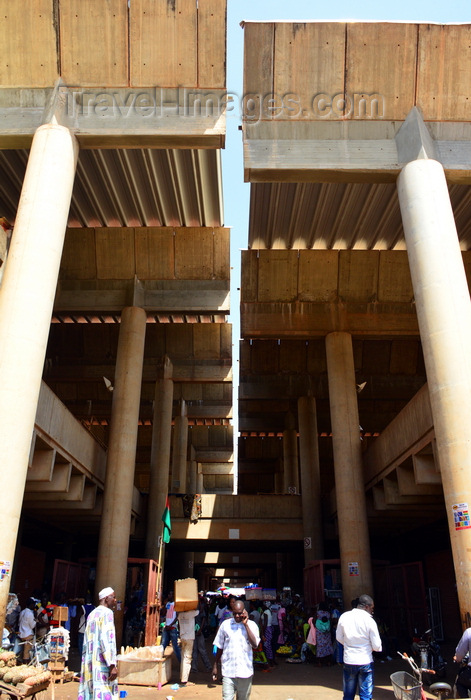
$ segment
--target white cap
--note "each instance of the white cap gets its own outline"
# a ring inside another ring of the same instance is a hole
[[[98,595],[99,599],[100,600],[101,600],[114,593],[114,589],[110,587],[106,587],[100,591]]]

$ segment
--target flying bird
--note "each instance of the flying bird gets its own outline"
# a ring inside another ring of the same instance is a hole
[[[104,376],[103,377],[103,378],[106,388],[109,392],[113,392],[114,388],[110,380]]]

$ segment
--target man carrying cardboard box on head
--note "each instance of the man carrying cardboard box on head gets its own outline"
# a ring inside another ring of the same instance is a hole
[[[181,654],[178,642],[178,637],[177,614],[173,597],[173,593],[171,590],[168,594],[161,611],[161,615],[165,615],[165,621],[162,633],[161,644],[164,650],[171,643],[179,664],[181,663]]]
[[[182,656],[180,664],[180,683],[182,686],[195,685],[187,680],[191,669],[193,647],[195,638],[195,618],[198,614],[198,602],[197,583],[196,579],[190,578],[185,579],[180,579],[175,581],[175,609],[178,613],[182,651]]]
[[[195,685],[188,680],[192,662],[193,647],[195,638],[195,619],[199,611],[196,609],[178,613],[179,620],[182,658],[180,668],[180,686]]]

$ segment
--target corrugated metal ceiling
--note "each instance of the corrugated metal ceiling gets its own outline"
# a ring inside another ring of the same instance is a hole
[[[72,227],[169,226],[223,226],[222,185],[220,151],[211,149],[141,149],[111,150],[80,150],[68,224]],[[22,184],[28,157],[28,150],[0,150],[0,214],[14,224]]]
[[[405,244],[396,186],[391,184],[298,183],[257,183],[251,185],[249,248],[310,249],[363,249],[394,250],[405,249]],[[462,250],[471,249],[471,188],[464,185],[451,185],[449,190]]]

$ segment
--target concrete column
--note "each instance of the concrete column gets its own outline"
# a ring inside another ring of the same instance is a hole
[[[150,481],[148,503],[147,530],[145,552],[147,558],[158,560],[159,550],[159,538],[162,534],[163,526],[161,518],[165,508],[166,499],[169,488],[169,474],[171,443],[172,413],[174,386],[172,378],[173,366],[169,358],[165,357],[160,371],[161,377],[156,380],[153,422],[152,443],[150,465]]]
[[[295,487],[297,495],[300,492],[299,485],[298,452],[297,437],[297,431],[294,424],[294,417],[289,413],[286,420],[286,428],[283,432],[283,450],[284,472],[284,492],[289,493],[289,487]]]
[[[199,471],[199,465],[200,464],[196,463],[197,474],[196,475],[196,493],[201,494],[205,493],[204,486],[204,478],[203,473]]]
[[[180,415],[175,417],[174,426],[172,460],[172,478],[173,482],[172,487],[175,492],[180,493],[187,493],[187,461],[188,439],[188,419],[186,413],[187,411],[185,402],[182,398],[181,405]]]
[[[195,556],[194,552],[183,552],[181,555],[181,578],[194,578],[194,556]]]
[[[71,199],[78,153],[78,144],[73,134],[65,127],[48,124],[38,128],[33,138],[19,203],[15,225],[0,291],[0,449],[1,453],[0,486],[4,498],[0,512],[0,553],[2,561],[13,562],[32,437],[55,293]],[[3,628],[11,577],[7,576],[0,583],[0,621]]]
[[[276,583],[277,591],[280,591],[285,583],[285,570],[283,565],[284,555],[278,552],[276,554]]]
[[[96,593],[106,586],[112,586],[116,594],[116,598],[122,602],[121,610],[115,611],[116,630],[118,646],[121,639],[131,518],[139,414],[146,324],[147,316],[143,308],[127,307],[122,311],[118,344],[110,430],[108,446],[103,508],[100,528],[95,589]]]
[[[435,160],[417,160],[407,164],[400,174],[397,185],[408,254],[426,370],[452,548],[461,616],[464,623],[466,613],[471,612],[471,529],[458,529],[454,514],[457,504],[471,505],[471,443],[470,436],[471,388],[471,303],[446,181],[442,166]]]
[[[298,398],[299,449],[302,505],[303,513],[303,529],[304,537],[310,539],[311,547],[304,549],[304,559],[306,564],[310,561],[324,558],[324,553],[322,523],[322,511],[320,487],[320,472],[316,404],[314,397],[306,396]]]
[[[275,471],[274,478],[274,490],[276,494],[280,494],[284,493],[284,466],[283,461],[279,457],[277,471]]]
[[[195,448],[190,444],[190,459],[188,467],[188,493],[193,494],[199,493],[197,490],[197,463],[195,458],[196,454]]]
[[[358,408],[351,334],[341,332],[335,332],[326,336],[326,348],[330,409],[333,438],[333,450],[342,583],[345,608],[350,605],[350,601],[363,593],[373,594],[372,574],[363,477]]]

